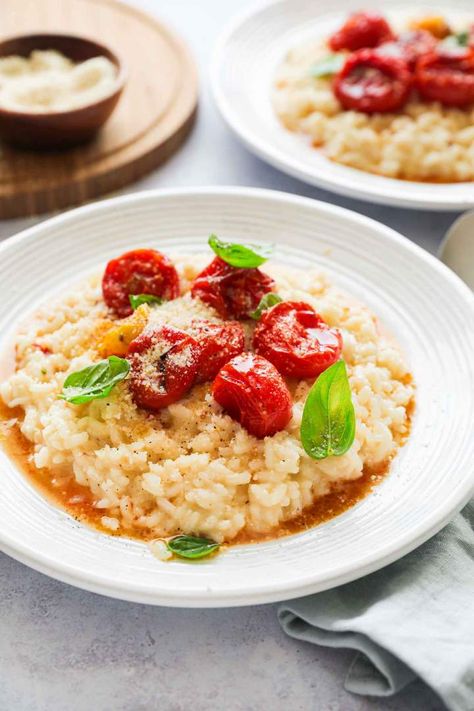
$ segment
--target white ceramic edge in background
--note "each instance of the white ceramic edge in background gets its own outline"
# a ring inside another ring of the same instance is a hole
[[[439,247],[438,252],[438,257],[466,283],[470,288],[474,290],[474,211],[469,211],[460,216],[450,227]]]
[[[474,183],[452,183],[441,185],[411,181],[404,181],[375,175],[346,166],[340,165],[344,172],[344,177],[326,177],[322,168],[313,171],[298,163],[288,150],[277,149],[267,137],[263,138],[244,125],[232,101],[232,97],[227,95],[220,78],[220,68],[226,64],[226,47],[244,23],[274,5],[281,4],[283,0],[264,0],[254,4],[231,19],[218,38],[212,54],[210,66],[210,81],[212,94],[218,110],[226,123],[248,150],[280,170],[306,183],[320,187],[341,195],[374,203],[413,209],[419,209],[460,211],[474,206]],[[277,130],[288,133],[284,127],[268,127],[268,131]],[[409,3],[397,2],[392,6],[409,7]],[[428,8],[433,4],[428,0],[423,1]],[[358,185],[361,179],[364,183],[364,188]]]
[[[99,576],[90,575],[87,579],[65,562],[51,564],[49,557],[37,554],[33,557],[27,548],[19,548],[14,541],[3,538],[1,546],[7,553],[36,569],[66,582],[74,584],[89,590],[132,601],[175,606],[210,607],[251,604],[276,601],[306,594],[344,583],[373,571],[397,559],[422,543],[439,530],[449,519],[470,498],[473,488],[473,481],[465,479],[463,486],[456,492],[456,496],[447,496],[443,503],[442,515],[438,512],[425,520],[415,535],[400,535],[399,539],[386,546],[386,554],[381,556],[366,555],[356,572],[348,565],[332,577],[327,577],[323,584],[310,581],[303,584],[290,584],[273,591],[271,582],[243,598],[240,592],[237,596],[232,592],[218,592],[214,601],[207,592],[189,596],[176,594],[168,595],[133,585],[118,590],[111,581],[106,582]],[[180,195],[205,196],[230,196],[271,199],[277,202],[318,208],[327,215],[341,216],[363,227],[376,228],[381,240],[385,238],[414,254],[420,256],[465,299],[474,304],[473,296],[461,281],[451,272],[434,258],[392,230],[370,219],[341,208],[309,199],[268,190],[237,188],[197,188],[198,189],[163,190],[122,197],[89,205],[53,218],[35,227],[28,229],[0,245],[0,261],[3,253],[13,245],[29,239],[51,227],[67,226],[78,216],[106,213],[118,207],[147,201],[154,198],[175,197]]]

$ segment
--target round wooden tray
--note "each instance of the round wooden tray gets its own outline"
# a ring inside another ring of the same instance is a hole
[[[192,126],[197,104],[197,75],[192,59],[183,43],[152,17],[114,0],[20,0],[0,0],[0,39],[15,35],[48,31],[83,35],[108,45],[124,62],[128,76],[127,84],[119,104],[110,120],[93,142],[67,151],[52,153],[25,151],[2,145],[0,149],[0,219],[38,214],[83,202],[126,185],[155,168],[178,148]]]

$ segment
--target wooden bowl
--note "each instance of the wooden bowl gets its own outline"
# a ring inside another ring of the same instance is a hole
[[[10,38],[0,42],[0,57],[12,55],[29,56],[33,50],[57,50],[76,63],[82,62],[94,57],[103,56],[110,60],[117,68],[117,75],[115,87],[111,93],[99,100],[71,110],[44,112],[18,111],[6,109],[0,105],[0,139],[18,146],[36,150],[59,149],[73,146],[90,140],[110,116],[118,102],[126,80],[123,64],[113,52],[103,45],[83,37],[63,34],[33,34]]]

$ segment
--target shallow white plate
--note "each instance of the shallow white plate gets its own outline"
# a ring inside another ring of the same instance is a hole
[[[251,151],[281,170],[304,181],[350,197],[391,205],[436,210],[459,210],[474,206],[474,183],[436,184],[397,180],[374,175],[332,162],[319,151],[310,148],[304,138],[285,129],[275,115],[271,103],[271,93],[276,69],[289,49],[313,38],[325,37],[340,25],[349,12],[368,6],[360,0],[278,0],[258,6],[235,20],[219,39],[213,58],[211,73],[214,96],[219,110],[230,127]],[[414,14],[418,16],[425,12],[447,14],[447,5],[436,8],[431,0],[418,0],[415,10],[413,3],[396,3],[392,0],[378,0],[371,5],[391,19]],[[467,17],[473,18],[472,0],[454,0],[448,5],[451,19],[464,22]]]
[[[474,298],[466,286],[441,263],[385,226],[361,216],[330,205],[276,192],[237,188],[220,188],[142,193],[80,208],[34,227],[0,245],[0,348],[4,348],[19,320],[53,291],[65,290],[85,273],[102,268],[107,259],[135,246],[155,246],[168,253],[202,251],[211,230],[226,239],[276,241],[278,260],[298,266],[318,265],[329,270],[337,284],[371,307],[398,339],[407,353],[417,384],[417,410],[410,439],[393,465],[390,475],[370,496],[342,515],[312,530],[273,542],[232,548],[213,559],[197,564],[157,561],[142,543],[110,537],[83,526],[42,498],[2,452],[0,456],[0,546],[4,551],[44,573],[93,591],[135,601],[176,606],[215,606],[252,604],[291,598],[347,582],[397,559],[437,532],[468,499],[473,489],[474,431],[474,375],[471,362],[474,349]]]

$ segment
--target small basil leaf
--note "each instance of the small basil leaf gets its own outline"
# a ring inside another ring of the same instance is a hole
[[[110,357],[97,363],[70,374],[63,383],[63,390],[59,397],[73,404],[81,404],[96,399],[104,398],[108,396],[115,385],[122,380],[128,375],[130,368],[129,362],[125,359],[115,356]]]
[[[322,78],[329,77],[338,73],[342,70],[346,59],[345,55],[341,54],[333,54],[325,57],[312,65],[309,71],[312,77],[317,78]]]
[[[216,235],[211,235],[208,240],[208,244],[215,253],[219,257],[230,265],[239,268],[256,268],[265,262],[272,254],[274,247],[273,245],[264,245],[242,244],[226,242],[219,240]]]
[[[137,294],[139,295],[130,294],[129,299],[132,309],[135,310],[142,304],[159,305],[163,303],[164,299],[151,294]]]
[[[167,547],[171,552],[180,557],[190,559],[198,559],[207,556],[219,548],[219,544],[209,539],[185,535],[179,535],[169,539],[166,543]]]
[[[466,47],[468,46],[470,34],[468,31],[465,31],[458,33],[455,35],[456,41],[459,46]]]
[[[356,424],[354,407],[352,402],[350,386],[344,361],[340,360],[328,368],[319,376],[309,392],[304,407],[300,430],[301,442],[306,453],[311,457],[318,460],[333,456],[339,456],[348,451],[354,441]]]
[[[443,40],[440,44],[447,48],[463,48],[468,46],[469,42],[470,33],[467,31],[463,31],[456,34],[450,35]]]
[[[277,293],[269,292],[262,297],[255,311],[252,312],[248,315],[255,320],[259,320],[264,310],[266,310],[279,303],[283,300]]]

